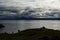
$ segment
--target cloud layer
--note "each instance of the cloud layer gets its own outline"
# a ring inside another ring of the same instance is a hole
[[[18,1],[14,0],[0,0],[0,18],[6,18],[8,15],[9,18],[12,17],[10,18],[14,17],[12,18],[19,17],[25,17],[28,18],[26,17],[30,18],[28,17],[39,18],[60,18],[60,1],[58,0],[16,0]]]
[[[21,7],[22,5],[22,7],[27,6],[33,7],[37,7],[50,8],[56,8],[56,9],[60,8],[60,0],[0,0],[0,5],[13,6]]]

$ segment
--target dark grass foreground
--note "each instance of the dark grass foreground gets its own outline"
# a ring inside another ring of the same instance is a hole
[[[60,31],[57,30],[47,29],[43,27],[42,28],[30,29],[23,31],[19,31],[18,29],[18,33],[14,33],[16,34],[13,33],[13,34],[4,33],[0,34],[0,40],[60,40]]]

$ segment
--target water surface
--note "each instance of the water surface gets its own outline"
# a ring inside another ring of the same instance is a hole
[[[57,30],[55,29],[60,30],[60,21],[56,20],[0,20],[0,24],[6,25],[5,26],[5,28],[0,29],[0,33],[9,32],[7,33],[17,32],[18,30],[22,30],[20,31],[27,29],[36,28],[40,28],[44,26],[47,28],[53,29]]]

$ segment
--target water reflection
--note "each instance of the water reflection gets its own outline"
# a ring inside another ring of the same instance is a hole
[[[40,27],[45,26],[47,28],[55,29],[56,31],[56,29],[60,30],[60,21],[52,20],[28,20],[30,21],[26,20],[28,21],[22,20],[0,20],[0,24],[6,25],[5,26],[5,28],[0,29],[0,33],[7,32],[9,33],[13,32],[17,32],[18,30],[22,30],[21,31],[26,29],[37,28],[42,28]]]

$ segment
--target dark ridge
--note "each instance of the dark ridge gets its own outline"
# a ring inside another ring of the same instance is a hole
[[[0,20],[60,20],[60,18],[22,18],[16,17],[12,18],[8,17],[9,18],[0,18]]]
[[[60,20],[60,18],[18,18],[17,16],[16,20]]]
[[[60,31],[58,30],[48,29],[44,27],[41,28],[29,29],[22,31],[18,30],[18,33],[15,33],[9,34],[5,32],[6,33],[0,33],[0,40],[60,40]]]
[[[55,31],[56,30],[45,28],[44,26],[40,28],[39,28],[27,29],[23,31],[20,32],[22,32],[33,31],[40,31],[51,30]],[[56,31],[58,31],[57,29]]]

